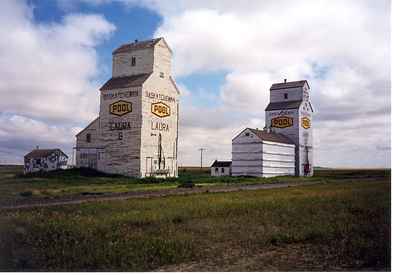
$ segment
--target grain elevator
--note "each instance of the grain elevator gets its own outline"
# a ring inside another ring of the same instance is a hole
[[[314,111],[310,99],[310,86],[306,80],[287,82],[286,79],[281,83],[275,83],[270,88],[270,98],[269,103],[265,110],[265,125],[263,130],[247,128],[242,131],[232,139],[232,175],[236,176],[245,175],[268,177],[283,175],[313,176],[313,145],[312,122],[312,115]]]
[[[112,52],[112,76],[100,89],[100,107],[99,116],[92,121],[86,128],[76,135],[75,159],[77,167],[89,167],[109,173],[140,177],[154,176],[169,177],[177,177],[178,173],[177,164],[178,138],[179,92],[177,87],[171,75],[171,67],[172,51],[163,38],[158,38],[145,41],[136,41],[132,43],[122,45]]]

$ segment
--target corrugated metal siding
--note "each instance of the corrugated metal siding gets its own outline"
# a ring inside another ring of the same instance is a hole
[[[263,141],[256,137],[257,136],[245,135],[252,132],[249,130],[244,131],[232,141],[232,176],[239,176],[243,175],[265,177],[270,177],[282,175],[295,175],[295,147],[294,145]]]

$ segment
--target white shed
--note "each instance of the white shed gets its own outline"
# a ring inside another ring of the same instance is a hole
[[[232,162],[230,161],[221,161],[215,160],[213,164],[211,166],[211,176],[230,176],[231,174],[231,168]]]
[[[244,175],[248,176],[269,177],[284,175],[295,175],[295,145],[293,141],[284,135],[264,130],[247,128],[232,139],[232,176],[240,176]]]

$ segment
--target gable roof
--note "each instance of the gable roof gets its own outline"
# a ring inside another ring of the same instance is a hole
[[[274,90],[285,89],[292,88],[303,87],[306,83],[309,88],[309,85],[307,81],[307,80],[302,80],[298,81],[286,82],[280,83],[276,83],[272,84],[270,90]]]
[[[213,164],[212,163],[211,167],[231,167],[232,163],[232,161],[221,161],[215,160]]]
[[[119,47],[112,52],[113,55],[119,53],[128,52],[134,50],[149,48],[151,48],[155,46],[162,38],[157,38],[153,39],[142,41],[133,42],[133,43],[124,44]]]
[[[91,122],[83,129],[75,135],[76,137],[82,133],[92,125],[99,120],[99,117],[98,117]]]
[[[299,100],[298,101],[294,101],[278,102],[269,103],[265,110],[266,111],[279,110],[298,109],[303,101]]]
[[[258,137],[262,140],[264,141],[268,141],[280,143],[291,144],[295,144],[291,139],[286,136],[285,135],[272,132],[269,132],[265,130],[262,130],[247,128],[248,129],[251,131]]]
[[[24,156],[24,158],[37,158],[46,157],[52,154],[53,153],[61,152],[64,156],[68,157],[64,152],[57,148],[58,149],[35,149],[33,150],[29,153]]]
[[[147,73],[143,74],[140,74],[128,76],[118,77],[114,77],[110,79],[99,89],[100,91],[104,90],[108,90],[124,88],[131,87],[141,86],[147,79],[151,74],[152,73]]]

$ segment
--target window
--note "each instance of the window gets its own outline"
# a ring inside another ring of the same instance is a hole
[[[162,72],[160,72],[160,78],[164,78],[164,73]]]
[[[245,133],[245,136],[250,136],[250,133],[246,132],[248,133]]]
[[[89,143],[91,142],[91,134],[89,133],[87,134],[86,135],[86,142]]]
[[[288,99],[288,94],[286,93],[284,93],[284,99]]]
[[[136,64],[136,59],[137,58],[133,57],[131,59],[131,66],[135,66]]]
[[[41,163],[41,159],[36,159],[36,164],[40,165]]]
[[[224,168],[221,168],[221,173],[224,173]]]
[[[216,167],[215,170],[215,172],[218,172],[218,167]]]

